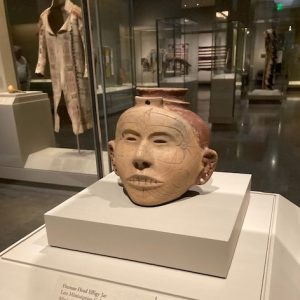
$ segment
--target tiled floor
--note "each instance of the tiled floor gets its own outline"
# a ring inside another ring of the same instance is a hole
[[[257,104],[249,105],[246,101],[242,101],[237,107],[237,120],[235,128],[212,130],[211,141],[211,147],[219,153],[219,160],[217,171],[248,173],[253,175],[252,190],[279,193],[300,207],[300,93],[291,95],[281,104]],[[0,251],[8,246],[33,230],[43,224],[43,213],[75,194],[78,190],[49,186],[6,181],[0,181]],[[199,101],[198,110],[200,115],[206,120],[208,119],[209,105],[209,92],[207,88],[199,89]]]
[[[252,174],[252,190],[278,193],[284,196],[300,207],[300,133],[300,97],[292,100],[288,98],[281,104],[262,104],[248,105],[246,102],[242,104],[236,130],[224,131],[212,131],[211,147],[219,153],[219,162],[217,171],[248,173]]]
[[[0,251],[6,248],[44,223],[43,214],[47,211],[56,206],[78,192],[78,189],[73,189],[65,187],[30,184],[26,183],[7,180],[0,180]]]

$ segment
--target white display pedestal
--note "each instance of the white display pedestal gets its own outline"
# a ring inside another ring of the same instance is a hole
[[[48,246],[45,229],[41,228],[0,254],[0,299],[19,300],[76,300],[88,296],[92,299],[153,300],[187,299],[224,300],[300,300],[300,290],[299,282],[300,274],[300,238],[299,231],[300,209],[279,195],[251,192],[249,204],[229,273],[226,279],[125,260],[57,248]]]
[[[23,167],[29,154],[45,148],[54,146],[54,137],[51,112],[50,102],[47,94],[40,92],[25,92],[23,93],[0,93],[0,165],[8,167]]]
[[[251,175],[215,172],[210,182],[202,186],[196,186],[191,189],[195,195],[186,197],[166,205],[155,207],[143,207],[133,204],[125,194],[122,187],[117,184],[118,176],[112,173],[45,214],[45,220],[49,245],[54,246],[137,261],[200,273],[223,277],[227,276],[249,201]]]
[[[230,124],[234,123],[234,116],[235,94],[235,74],[231,73],[227,74],[221,74],[213,76],[211,80],[211,94],[210,105],[209,118],[209,122],[213,124]]]

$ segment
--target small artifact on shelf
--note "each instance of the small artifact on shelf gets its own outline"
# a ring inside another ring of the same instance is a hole
[[[24,91],[16,89],[13,85],[8,85],[8,88],[7,89],[9,93],[17,93],[21,92],[22,93],[27,93]]]
[[[209,130],[207,124],[197,115],[186,108],[188,103],[180,100],[161,97],[146,96],[142,97],[137,96],[135,106],[129,109],[122,114],[117,124],[115,140],[109,142],[109,148],[110,156],[115,173],[119,175],[127,194],[135,204],[143,206],[154,206],[164,204],[179,198],[193,185],[206,183],[215,169],[218,158],[217,153],[208,147],[209,139]]]

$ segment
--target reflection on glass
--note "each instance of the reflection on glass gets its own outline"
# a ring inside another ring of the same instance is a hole
[[[144,27],[140,26],[134,28],[135,53],[136,61],[136,76],[137,86],[141,86],[145,87],[150,86],[157,86],[157,60],[156,37],[156,31],[154,27]]]
[[[194,34],[197,23],[191,20],[184,18],[165,18],[167,19],[157,20],[157,45],[158,83],[159,87],[169,87],[188,88],[188,92],[185,99],[191,103],[190,108],[195,112],[197,112],[197,101],[198,79],[198,40]]]
[[[91,46],[93,50],[93,71],[95,76],[96,88],[96,117],[98,125],[100,129],[101,151],[103,165],[104,175],[108,173],[110,169],[107,151],[107,145],[108,141],[114,138],[115,130],[117,121],[120,115],[133,104],[134,83],[132,68],[132,50],[131,11],[131,1],[127,0],[97,0],[93,1],[87,1],[91,26]]]
[[[157,20],[158,49],[159,77],[159,83],[162,84],[168,82],[168,78],[172,78],[176,77],[178,82],[182,82],[195,79],[197,75],[197,55],[194,54],[198,52],[198,41],[193,34],[193,30],[195,30],[197,23],[191,20],[185,18],[183,19],[170,19]]]
[[[213,58],[211,78],[211,90],[210,113],[209,121],[215,124],[231,124],[235,122],[235,117],[236,104],[238,104],[242,94],[243,86],[247,82],[243,80],[243,55],[244,51],[243,47],[246,45],[243,41],[243,30],[239,22],[218,21],[214,24],[213,39]]]
[[[244,38],[242,32],[243,30],[238,22],[215,22],[214,26],[213,46],[214,52],[213,75],[228,73],[235,73],[236,69],[238,71],[242,70],[243,48],[244,47],[243,40]]]

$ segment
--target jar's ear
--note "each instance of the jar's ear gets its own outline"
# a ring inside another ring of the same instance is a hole
[[[115,141],[113,140],[108,142],[108,150],[110,158],[114,172],[118,175],[118,174],[115,162]]]
[[[204,151],[202,161],[203,168],[200,173],[197,180],[197,184],[203,184],[207,182],[213,173],[216,167],[218,159],[218,155],[217,155],[216,151],[212,150],[213,149],[206,148]]]

